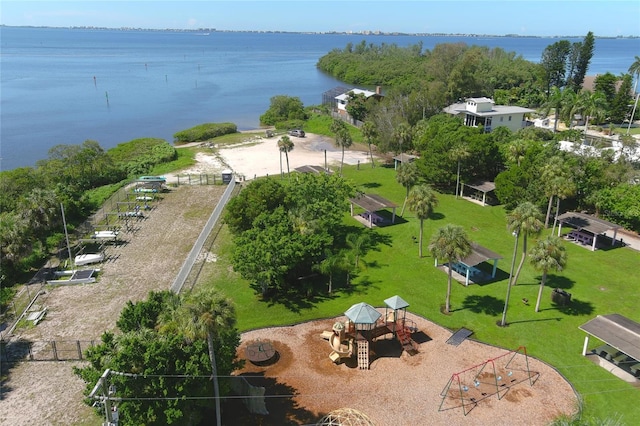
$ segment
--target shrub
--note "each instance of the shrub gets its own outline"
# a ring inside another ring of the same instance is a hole
[[[206,123],[184,130],[180,131],[174,134],[174,143],[184,143],[205,141],[213,138],[237,132],[237,126],[232,123]]]

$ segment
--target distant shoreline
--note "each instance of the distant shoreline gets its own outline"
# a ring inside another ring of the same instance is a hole
[[[112,27],[76,26],[65,27],[49,26],[14,26],[1,24],[0,28],[61,29],[81,30],[114,31],[151,32],[174,32],[203,34],[216,33],[246,33],[269,34],[298,34],[321,35],[342,35],[365,36],[408,36],[431,37],[458,37],[481,38],[491,37],[492,38],[535,38],[539,39],[576,38],[583,38],[585,35],[557,35],[549,36],[506,34],[502,35],[494,34],[450,33],[415,33],[393,32],[370,31],[348,32],[333,31],[321,32],[281,31],[273,30],[268,31],[246,30],[218,30],[214,28],[183,29],[175,28],[168,28],[164,29],[154,28]],[[614,36],[599,36],[595,35],[595,39],[639,39],[640,35]]]

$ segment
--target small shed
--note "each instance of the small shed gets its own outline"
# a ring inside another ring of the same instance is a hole
[[[394,170],[396,170],[399,165],[403,163],[409,163],[414,161],[414,160],[419,157],[414,155],[403,153],[393,157],[394,163]]]
[[[374,224],[383,222],[384,220],[381,216],[377,215],[376,212],[387,208],[392,208],[392,223],[395,223],[396,209],[397,205],[389,200],[375,194],[364,194],[364,193],[350,199],[351,207],[351,216],[355,218],[354,211],[354,204],[365,210],[365,212],[358,215],[363,218],[370,228],[372,228]]]
[[[498,260],[503,258],[503,257],[487,248],[482,246],[474,242],[471,245],[472,250],[471,254],[463,259],[448,266],[452,268],[455,272],[464,277],[465,280],[464,285],[468,286],[470,281],[478,282],[487,281],[489,278],[494,279],[496,273]],[[487,274],[476,267],[478,264],[489,261],[493,261],[493,265],[491,274]],[[438,259],[435,259],[435,266],[438,267]]]
[[[222,181],[227,184],[231,182],[233,178],[233,174],[232,170],[226,169],[221,172],[222,176]]]
[[[486,181],[482,181],[469,184],[461,183],[460,196],[481,204],[483,206],[488,205],[488,194],[495,190],[496,186],[494,182]],[[471,191],[469,196],[464,197],[464,189],[466,185],[468,187],[473,190]]]
[[[604,235],[608,231],[613,231],[613,235],[611,245],[615,245],[618,230],[620,226],[616,224],[587,214],[575,212],[566,212],[558,217],[559,225],[558,232],[558,236],[561,236],[561,230],[564,223],[576,230],[567,234],[567,238],[586,246],[589,246],[592,251],[596,250],[598,236]]]

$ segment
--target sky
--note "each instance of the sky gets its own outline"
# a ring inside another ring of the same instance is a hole
[[[640,1],[612,0],[536,0],[469,1],[459,0],[424,0],[402,1],[380,0],[291,0],[287,1],[249,0],[222,1],[218,0],[172,1],[144,0],[133,1],[121,0],[100,1],[2,0],[0,4],[0,24],[12,26],[52,26],[56,27],[87,26],[115,28],[188,29],[209,28],[219,30],[244,31],[339,32],[360,32],[367,31],[419,33],[475,34],[538,36],[584,36],[590,30],[597,36],[640,36]]]

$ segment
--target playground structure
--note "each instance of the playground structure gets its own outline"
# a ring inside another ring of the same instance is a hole
[[[438,411],[462,407],[465,416],[483,400],[497,394],[498,401],[506,394],[511,387],[528,380],[532,387],[541,374],[530,370],[526,348],[522,346],[515,350],[509,352],[453,374],[441,393],[442,400]]]
[[[344,313],[348,319],[344,322],[335,322],[332,332],[323,332],[322,337],[328,340],[332,350],[328,357],[336,364],[357,355],[358,369],[368,370],[370,363],[370,346],[374,344],[376,339],[391,333],[406,352],[412,355],[418,352],[418,346],[411,336],[417,329],[414,322],[406,319],[406,308],[410,305],[399,296],[394,296],[385,300],[385,315],[382,314],[369,304],[362,302],[354,305]]]

